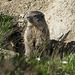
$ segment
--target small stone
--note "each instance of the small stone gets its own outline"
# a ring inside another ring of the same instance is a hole
[[[47,1],[50,2],[50,0]]]
[[[23,19],[25,15],[24,14],[20,14],[20,15]]]
[[[24,20],[23,19],[19,19],[18,22],[23,23],[24,23]]]
[[[18,26],[21,27],[23,27],[21,26],[25,23],[18,23]]]
[[[7,1],[11,1],[13,0],[9,0]]]
[[[40,58],[35,58],[39,61],[40,61]]]
[[[63,61],[62,64],[67,64],[68,62],[67,61]]]

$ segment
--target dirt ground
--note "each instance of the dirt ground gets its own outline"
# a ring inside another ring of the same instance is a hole
[[[29,11],[40,11],[44,13],[48,7],[53,1],[54,0],[0,0],[0,12],[4,13],[4,14],[12,16],[16,16],[17,17],[18,25],[21,26],[21,27],[26,25],[27,24],[26,21],[26,16]]]
[[[48,6],[52,1],[50,0],[0,0],[0,12],[2,12],[6,14],[11,14],[9,15],[17,16],[21,14],[25,14],[30,11],[34,10],[38,10],[44,12],[42,11],[46,11],[46,9]]]

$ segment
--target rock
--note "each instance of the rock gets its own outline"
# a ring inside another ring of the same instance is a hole
[[[34,0],[27,0],[29,1],[25,0],[13,0],[10,2],[5,1],[7,0],[1,0],[0,2],[1,6],[0,10],[5,14],[9,14],[13,16],[19,16],[23,18],[24,16],[25,18],[24,13],[25,15],[30,11],[36,10],[39,11],[37,10],[44,12],[46,17],[47,22],[49,27],[50,33],[50,38],[53,39],[58,40],[63,34],[64,36],[66,32],[67,33],[70,29],[71,31],[67,37],[66,40],[66,42],[75,41],[75,1],[73,0],[44,0],[40,1]],[[21,20],[19,21],[23,23],[19,23],[20,27],[22,25],[24,25],[23,22],[23,20],[19,19]],[[27,18],[23,19],[26,20],[26,19]]]
[[[6,50],[0,48],[0,75],[3,75],[7,72],[13,71],[14,70],[16,66],[15,67],[13,60],[14,62],[14,57],[19,54],[17,54],[17,53],[12,51]],[[16,63],[15,62],[15,64],[16,64]]]
[[[24,20],[23,19],[19,19],[18,22],[23,23],[24,23]]]
[[[11,1],[13,0],[9,0],[7,1]]]
[[[67,37],[66,40],[66,42],[75,41],[75,0],[57,0],[55,1],[54,1],[52,5],[50,3],[49,7],[48,7],[46,12],[45,13],[47,22],[49,27],[50,33],[50,38],[53,39],[58,40],[61,36],[66,34],[70,29],[71,31]]]
[[[17,55],[19,54],[13,51],[2,49],[0,47],[0,55],[3,54],[4,60],[11,59]],[[0,58],[1,60],[1,56]]]
[[[21,17],[24,18],[25,14],[20,14]]]

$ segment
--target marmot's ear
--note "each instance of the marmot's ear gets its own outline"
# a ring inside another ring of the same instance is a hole
[[[45,16],[42,12],[40,15],[44,17]]]

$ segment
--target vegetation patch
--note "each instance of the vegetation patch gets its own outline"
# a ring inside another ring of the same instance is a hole
[[[39,58],[36,56],[31,57],[27,59],[27,57],[26,59],[22,53],[22,57],[20,54],[21,53],[23,52],[21,51],[22,49],[20,48],[23,44],[18,43],[21,42],[23,39],[21,37],[17,37],[17,39],[15,39],[16,36],[21,35],[19,31],[19,29],[17,30],[18,27],[15,26],[18,24],[14,24],[13,19],[13,17],[1,14],[0,17],[0,49],[4,49],[5,48],[6,50],[7,45],[5,44],[9,43],[4,41],[8,41],[11,37],[12,40],[11,40],[15,48],[15,50],[18,50],[21,49],[19,52],[20,53],[12,58],[12,61],[9,60],[11,59],[6,60],[8,59],[4,59],[4,55],[5,57],[4,53],[0,53],[0,74],[5,75],[61,75],[66,74],[71,75],[75,75],[75,53],[74,53],[67,54],[67,57],[65,52],[64,51],[63,56],[62,61],[59,55],[58,57],[58,51],[55,55],[55,52],[52,52],[54,53],[50,56],[47,56]],[[55,47],[53,46],[54,51],[56,51],[59,49],[59,44],[57,48],[55,45]],[[11,68],[13,70],[8,70]],[[9,61],[10,61],[10,63],[6,62]],[[19,51],[15,51],[17,52]],[[13,66],[11,66],[12,64]],[[14,68],[12,67],[14,66]],[[13,40],[14,39],[16,40]]]
[[[1,14],[0,17],[0,48],[4,48],[5,46],[3,44],[7,38],[7,37],[13,33],[13,25],[14,27],[13,21],[13,17]]]

